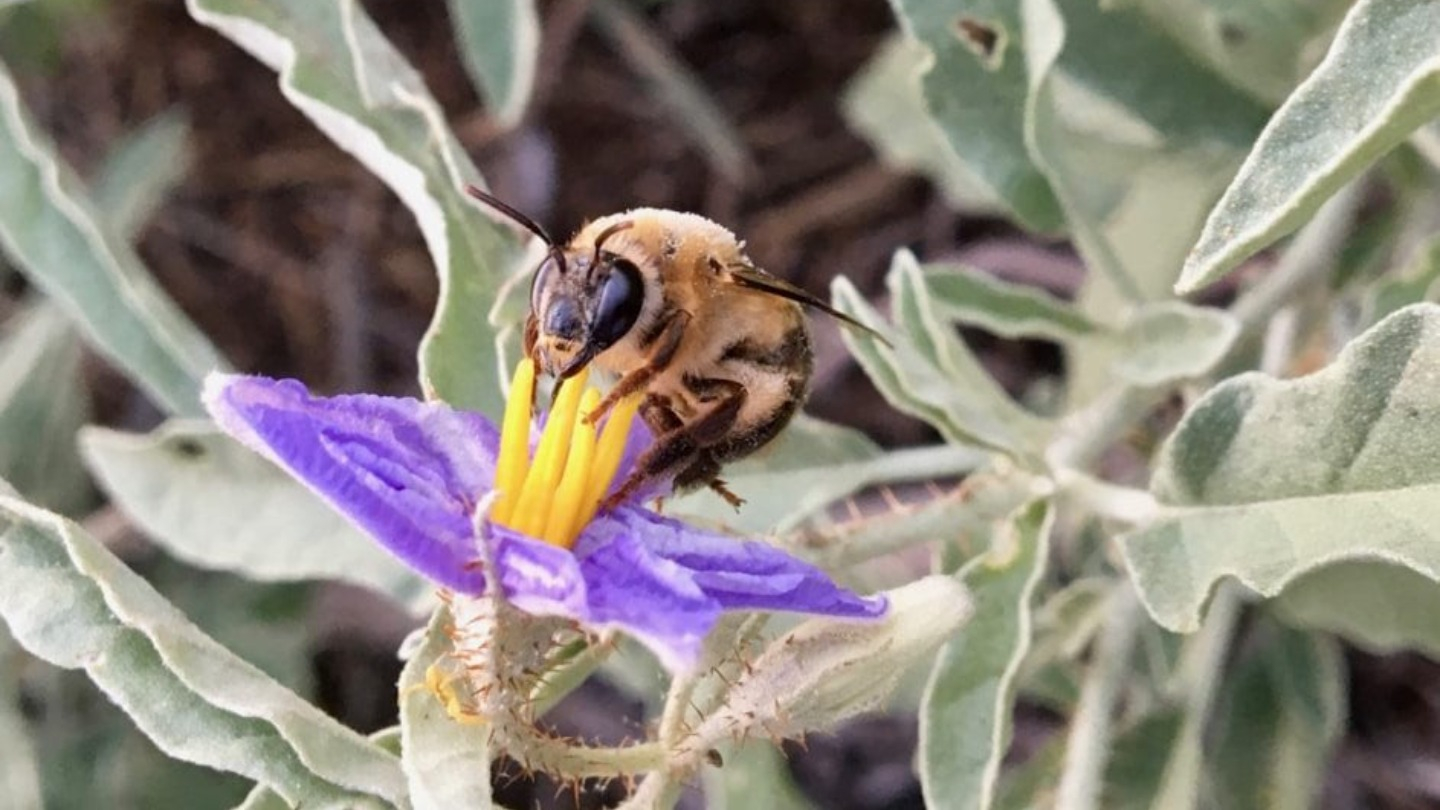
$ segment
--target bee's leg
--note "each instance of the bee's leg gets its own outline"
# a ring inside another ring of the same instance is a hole
[[[675,355],[691,319],[690,313],[676,308],[655,334],[650,344],[655,347],[646,364],[624,375],[586,418],[588,423],[594,424],[622,398],[642,389],[658,374],[669,366]]]
[[[705,448],[718,442],[730,433],[747,398],[747,392],[742,384],[731,380],[707,379],[690,383],[692,389],[703,389],[707,400],[714,403],[711,409],[691,422],[657,437],[654,443],[641,455],[629,477],[603,505],[608,509],[624,501],[645,481],[679,470],[683,471],[699,462]],[[701,480],[682,480],[677,475],[676,488],[700,484]]]
[[[722,464],[708,447],[698,453],[693,461],[676,475],[674,483],[676,489],[680,490],[703,485],[708,487],[737,510],[745,503],[744,499],[732,492],[718,475],[722,468]]]
[[[655,436],[660,436],[679,429],[684,425],[683,421],[676,413],[669,397],[653,393],[649,393],[639,408],[639,414]]]

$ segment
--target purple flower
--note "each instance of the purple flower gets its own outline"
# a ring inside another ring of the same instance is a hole
[[[480,595],[486,585],[474,523],[476,505],[489,491],[499,490],[487,523],[496,578],[510,602],[527,613],[568,617],[592,628],[620,628],[652,648],[670,670],[684,671],[694,664],[705,636],[723,611],[760,609],[861,618],[881,617],[887,607],[883,597],[863,598],[834,584],[823,572],[768,545],[707,532],[650,511],[639,500],[666,493],[653,488],[606,511],[599,504],[624,478],[651,437],[634,415],[638,399],[621,400],[598,431],[579,416],[593,411],[600,397],[579,378],[564,386],[537,443],[529,414],[535,374],[526,361],[518,373],[502,431],[480,415],[412,399],[365,395],[315,397],[299,381],[212,374],[203,399],[223,430],[280,465],[414,569],[444,587],[461,594]]]

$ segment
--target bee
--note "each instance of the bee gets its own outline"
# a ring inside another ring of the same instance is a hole
[[[875,332],[803,290],[754,267],[734,233],[700,215],[645,207],[592,220],[562,247],[534,220],[480,189],[470,186],[467,193],[517,222],[544,242],[549,250],[533,277],[523,346],[540,371],[564,380],[591,363],[618,379],[589,418],[596,421],[626,395],[645,391],[639,413],[656,437],[607,506],[619,503],[653,477],[672,476],[676,492],[707,486],[737,508],[744,502],[718,477],[724,465],[757,451],[776,437],[804,403],[813,370],[812,345],[804,308],[821,311],[863,331]]]

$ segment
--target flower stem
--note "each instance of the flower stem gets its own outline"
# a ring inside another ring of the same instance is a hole
[[[1351,230],[1351,226],[1362,197],[1360,181],[1346,185],[1320,208],[1310,223],[1301,229],[1272,271],[1235,301],[1229,311],[1240,323],[1243,335],[1253,336],[1262,331],[1271,316],[1282,307],[1290,303],[1299,291],[1334,268],[1340,251]],[[1237,340],[1232,355],[1243,341]]]
[[[1225,583],[1217,590],[1200,631],[1186,640],[1172,688],[1185,707],[1182,723],[1154,803],[1158,807],[1188,810],[1195,807],[1199,798],[1196,776],[1199,772],[1203,755],[1202,738],[1242,607],[1239,591],[1233,583]]]
[[[648,776],[628,799],[616,808],[616,810],[670,810],[679,799],[681,788],[680,783],[664,774],[657,772]]]
[[[1089,672],[1083,685],[1078,707],[1072,720],[1055,805],[1056,810],[1092,810],[1097,807],[1104,770],[1109,755],[1115,704],[1128,673],[1131,653],[1140,626],[1141,606],[1136,594],[1127,582],[1120,585],[1112,597],[1109,617],[1094,650]]]
[[[501,749],[528,768],[573,779],[593,777],[613,778],[618,775],[663,772],[666,762],[665,748],[656,742],[617,746],[593,746],[575,745],[572,741],[551,737],[533,727],[517,724],[496,725]]]
[[[595,641],[591,640],[582,642],[586,646],[570,658],[558,664],[546,672],[531,692],[529,702],[535,717],[541,717],[563,698],[589,678],[615,650],[615,643],[607,640]]]
[[[1296,294],[1333,269],[1339,249],[1350,232],[1350,227],[1361,199],[1359,185],[1352,183],[1337,193],[1297,235],[1282,258],[1268,275],[1240,296],[1227,311],[1239,321],[1240,332],[1230,350],[1211,370],[1225,368],[1244,354],[1248,345],[1263,331],[1274,314],[1292,301]],[[1046,455],[1052,470],[1089,468],[1110,445],[1136,422],[1151,412],[1178,384],[1153,388],[1122,386],[1104,394],[1084,409],[1072,415]]]

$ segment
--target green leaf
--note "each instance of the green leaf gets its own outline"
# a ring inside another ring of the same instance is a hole
[[[767,810],[810,810],[813,806],[796,786],[780,750],[766,743],[751,742],[727,753],[722,768],[707,768],[703,774],[703,784],[707,810],[748,810],[761,802]]]
[[[1333,749],[1343,732],[1346,712],[1344,667],[1341,649],[1334,641],[1312,634],[1266,626],[1262,642],[1224,678],[1227,691],[1216,717],[1218,732],[1213,751],[1212,771],[1218,807],[1264,807],[1273,810],[1306,810],[1317,805]]]
[[[398,760],[328,717],[204,635],[137,575],[72,523],[11,498],[0,498],[0,612],[18,642],[33,654],[66,669],[82,669],[163,751],[175,758],[239,774],[269,786],[292,804],[363,806],[403,804],[405,787]]]
[[[963,324],[975,326],[1003,337],[1014,338],[1032,337],[1063,341],[1096,333],[1103,329],[1068,303],[1034,287],[1001,280],[976,269],[952,263],[928,263],[923,265],[924,279],[936,312],[943,318]]]
[[[1161,707],[1142,716],[1116,735],[1105,770],[1103,792],[1098,806],[1111,810],[1167,810],[1162,806],[1156,807],[1155,801],[1175,757],[1176,745],[1182,741],[1183,713],[1175,708]],[[1198,790],[1200,786],[1192,782],[1188,786]]]
[[[1178,46],[1209,69],[1249,94],[1270,104],[1279,104],[1318,61],[1326,42],[1353,0],[1269,0],[1260,3],[1213,0],[1179,3],[1168,0],[1139,0],[1135,4],[1174,38]]]
[[[102,488],[149,536],[180,559],[204,568],[232,571],[252,579],[267,581],[335,579],[369,587],[410,606],[427,599],[433,588],[279,468],[218,431],[210,422],[170,422],[148,436],[90,427],[81,433],[81,451]]]
[[[964,447],[946,446],[913,449],[884,453],[860,432],[801,414],[769,445],[751,456],[726,467],[724,477],[728,487],[747,502],[737,511],[709,490],[702,489],[672,501],[667,507],[676,513],[744,533],[787,532],[814,517],[826,507],[869,486],[904,481],[919,481],[963,475],[986,464],[990,454]]]
[[[1273,607],[1278,617],[1294,626],[1334,633],[1375,654],[1388,654],[1402,651],[1417,650],[1433,658],[1440,658],[1440,630],[1432,619],[1440,609],[1440,587],[1424,575],[1405,567],[1377,561],[1354,561],[1312,570],[1297,578],[1276,598]]]
[[[1037,500],[1017,511],[1009,524],[1001,530],[991,551],[967,565],[959,575],[973,595],[975,609],[971,621],[941,650],[927,686],[920,713],[920,776],[927,807],[937,810],[991,807],[1002,762],[1009,745],[1016,676],[1031,642],[1031,600],[1045,565],[1053,513],[1046,502]]]
[[[900,170],[914,172],[932,181],[951,205],[964,212],[975,214],[998,213],[1001,205],[957,154],[927,108],[921,86],[921,76],[925,69],[929,52],[922,44],[904,36],[892,36],[886,40],[862,70],[848,85],[841,100],[842,110],[849,126],[868,141],[886,164]]]
[[[1059,778],[1065,754],[1065,734],[1052,734],[1050,739],[1021,765],[1006,769],[993,803],[995,810],[1033,810],[1050,806],[1053,802],[1054,787]]]
[[[9,72],[0,66],[0,217],[0,245],[22,271],[78,324],[91,346],[123,370],[164,408],[175,414],[198,415],[203,412],[197,395],[204,375],[224,364],[218,353],[147,274],[131,247],[102,221],[69,168],[63,164],[25,111]]]
[[[43,808],[42,790],[36,748],[31,739],[31,730],[21,710],[24,697],[21,688],[19,650],[8,636],[0,632],[0,785],[5,785],[4,795],[0,797],[0,807],[24,810]]]
[[[54,304],[36,300],[10,320],[0,340],[0,475],[33,503],[70,514],[87,506],[93,495],[75,444],[75,433],[88,417],[88,401],[80,380],[81,345],[67,318]]]
[[[1202,606],[1220,579],[1232,576],[1264,597],[1276,596],[1298,577],[1323,566],[1358,560],[1383,561],[1411,568],[1433,581],[1440,578],[1440,430],[1440,307],[1424,304],[1402,309],[1356,339],[1327,369],[1294,381],[1278,381],[1254,372],[1231,379],[1211,390],[1190,409],[1162,451],[1152,487],[1161,502],[1170,506],[1155,523],[1120,539],[1128,567],[1147,608],[1161,625],[1177,631],[1197,628]],[[1356,616],[1356,622],[1379,618]]]
[[[1413,254],[1392,278],[1386,278],[1366,290],[1364,321],[1371,325],[1405,306],[1434,298],[1435,284],[1440,278],[1440,235],[1433,235],[1417,248]]]
[[[1021,687],[1028,693],[1038,691],[1042,699],[1053,707],[1070,711],[1079,696],[1079,681],[1069,670],[1068,665],[1077,661],[1104,624],[1105,615],[1116,580],[1106,577],[1085,577],[1073,581],[1049,596],[1035,612],[1031,643],[1024,660],[1020,676]]]
[[[590,7],[599,32],[608,39],[615,54],[646,82],[655,100],[677,126],[683,129],[702,150],[715,170],[730,183],[741,185],[755,173],[755,165],[743,138],[724,109],[710,94],[700,79],[672,49],[666,39],[653,29],[641,12],[622,0],[592,0]]]
[[[1265,109],[1199,65],[1172,39],[1137,9],[1108,7],[1091,0],[1025,0],[1023,7],[1024,54],[1029,70],[1030,89],[1024,133],[1030,151],[1058,197],[1087,266],[1106,275],[1130,301],[1167,297],[1178,266],[1199,232],[1207,211],[1265,121]]]
[[[292,810],[289,804],[268,788],[257,784],[235,810]],[[372,733],[368,738],[378,746],[398,757],[401,753],[400,739],[401,735],[397,725]]]
[[[95,210],[101,213],[113,232],[127,239],[134,239],[169,190],[180,182],[189,165],[188,124],[180,112],[171,110],[147,120],[110,151],[92,189]]]
[[[893,347],[887,347],[870,335],[847,330],[843,335],[847,345],[885,398],[898,409],[930,422],[951,442],[1000,450],[1024,458],[1034,458],[1050,431],[1050,424],[1015,404],[987,372],[935,309],[914,256],[905,250],[896,254],[888,280],[899,330],[887,328],[881,318],[846,279],[837,279],[832,289],[836,308],[887,336]]]
[[[1221,310],[1192,306],[1178,301],[1150,303],[1141,307],[1119,335],[1119,352],[1112,362],[1116,376],[1135,386],[1148,387],[1197,377],[1209,371],[1225,356],[1239,334],[1239,323],[1234,317]]]
[[[220,32],[279,73],[281,90],[289,100],[339,146],[354,156],[396,193],[415,216],[440,277],[440,302],[420,350],[421,384],[427,395],[498,419],[504,399],[497,384],[494,334],[485,320],[500,285],[519,256],[513,236],[494,219],[493,213],[465,196],[464,184],[479,182],[479,176],[419,76],[386,39],[355,0],[316,3],[311,0],[187,0],[193,17]]]
[[[890,0],[903,31],[927,49],[930,66],[920,81],[929,111],[962,162],[973,169],[989,195],[1004,203],[1022,225],[1035,231],[1054,231],[1063,225],[1059,205],[1047,181],[1026,150],[1024,132],[1028,88],[1025,59],[1021,49],[1020,18],[1013,4],[986,0]]]
[[[257,785],[247,796],[243,802],[234,809],[236,810],[294,810],[291,806],[275,792],[264,786]]]
[[[871,482],[870,462],[880,456],[880,450],[873,442],[857,431],[800,414],[772,443],[752,456],[726,467],[724,477],[728,487],[747,502],[737,511],[711,491],[703,489],[674,501],[671,507],[678,513],[725,525],[743,532],[765,532],[794,523]]]
[[[420,646],[405,666],[399,681],[402,761],[415,810],[447,810],[451,808],[486,810],[491,807],[489,728],[477,718],[474,723],[463,723],[450,716],[439,698],[426,685],[431,666],[443,666],[453,650],[448,632],[453,621],[447,609],[440,609],[432,616]]]
[[[1326,58],[1272,118],[1229,188],[1211,213],[1200,239],[1187,259],[1175,290],[1189,293],[1219,279],[1246,258],[1301,225],[1332,194],[1440,112],[1440,42],[1434,34],[1440,27],[1440,6],[1429,0],[1359,0],[1347,15]]]
[[[926,498],[886,503],[882,495],[879,503],[836,521],[818,518],[793,530],[782,539],[788,550],[830,571],[854,567],[851,576],[859,579],[865,573],[860,564],[910,547],[930,545],[936,553],[935,571],[951,574],[990,546],[995,526],[1036,495],[1036,481],[1027,476],[992,472],[979,467],[961,484],[947,490],[932,490]],[[879,460],[907,464],[912,457],[901,450]],[[940,450],[965,449],[949,447]]]
[[[534,0],[502,0],[487,2],[468,0],[448,0],[447,5],[463,63],[486,102],[491,115],[498,123],[508,127],[517,124],[523,115],[533,87],[540,48],[540,26]]]

